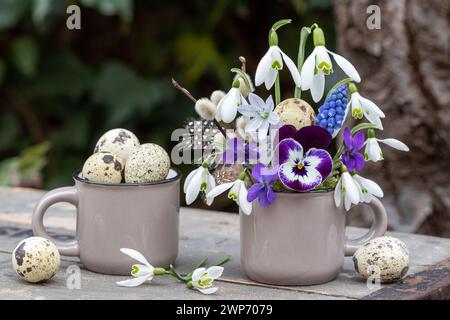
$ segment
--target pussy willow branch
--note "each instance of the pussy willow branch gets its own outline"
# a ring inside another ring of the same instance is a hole
[[[188,90],[180,85],[179,84],[176,80],[172,78],[172,83],[174,87],[182,93],[195,104],[197,101]],[[214,119],[213,122],[225,138],[226,138],[226,133],[224,129],[216,119]]]

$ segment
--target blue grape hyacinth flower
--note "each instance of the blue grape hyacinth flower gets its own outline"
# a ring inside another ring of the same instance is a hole
[[[347,97],[348,85],[344,84],[337,87],[319,109],[318,113],[316,117],[316,125],[326,129],[332,136],[334,138],[337,134],[341,128],[345,120],[347,113]]]

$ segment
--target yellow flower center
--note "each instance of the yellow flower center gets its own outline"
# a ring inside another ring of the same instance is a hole
[[[300,170],[305,166],[301,163],[298,163],[297,165],[297,169]]]

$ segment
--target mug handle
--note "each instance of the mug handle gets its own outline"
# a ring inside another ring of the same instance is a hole
[[[380,200],[374,197],[370,203],[361,203],[369,206],[374,216],[372,225],[368,232],[364,235],[356,239],[346,239],[345,241],[344,250],[345,256],[350,256],[354,254],[357,249],[372,239],[384,235],[387,229],[387,214],[385,209],[383,205]]]
[[[76,186],[64,187],[55,189],[45,194],[39,201],[34,210],[32,218],[32,229],[34,235],[46,238],[54,242],[57,248],[62,255],[71,256],[79,256],[79,246],[77,240],[66,242],[62,242],[54,239],[47,234],[43,222],[44,215],[49,207],[54,204],[60,202],[66,202],[71,204],[78,208],[78,192]]]

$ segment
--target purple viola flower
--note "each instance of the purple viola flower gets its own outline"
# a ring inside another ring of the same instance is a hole
[[[342,161],[347,168],[348,171],[351,172],[355,170],[359,171],[363,169],[365,162],[364,156],[358,151],[364,146],[365,138],[365,134],[361,131],[357,133],[352,137],[350,129],[347,126],[344,130],[344,142],[345,148],[341,158]]]
[[[278,133],[278,137],[279,141],[288,138],[292,138],[301,144],[305,153],[311,148],[322,149],[327,149],[332,140],[331,136],[327,130],[319,126],[314,125],[302,127],[297,131],[294,126],[290,125],[284,125],[279,129]]]
[[[301,144],[292,138],[288,138],[283,140],[278,144],[276,153],[278,154],[280,166],[278,170],[278,175],[282,183],[289,189],[302,192],[309,191],[320,185],[324,181],[325,181],[332,171],[333,163],[331,156],[326,150],[313,148],[309,149],[305,154]]]
[[[233,164],[240,163],[238,164],[249,163],[253,163],[257,161],[259,157],[257,145],[253,143],[246,143],[243,139],[239,137],[235,137],[227,140],[227,146],[222,156],[223,163],[228,164]]]
[[[258,163],[253,167],[252,172],[252,176],[256,183],[252,185],[248,191],[247,198],[248,201],[251,202],[258,198],[260,205],[264,207],[268,207],[275,199],[276,195],[272,188],[271,189],[271,184],[278,179],[278,174],[276,169],[267,168],[264,164]]]

